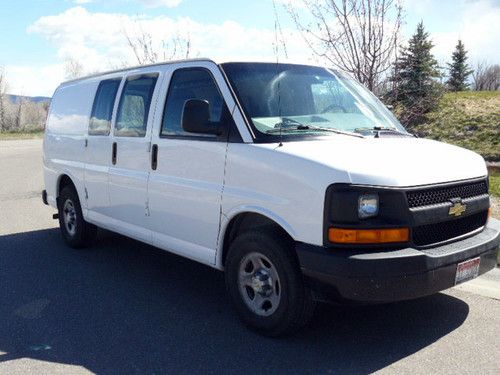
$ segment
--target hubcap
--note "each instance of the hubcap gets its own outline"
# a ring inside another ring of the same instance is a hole
[[[257,315],[268,316],[274,313],[279,305],[281,297],[281,286],[279,277],[276,268],[270,260],[262,254],[255,252],[245,255],[240,264],[239,271],[239,289],[245,303],[250,310]]]
[[[76,211],[73,202],[69,199],[67,199],[64,204],[63,209],[63,217],[66,230],[70,236],[74,236],[76,233]]]

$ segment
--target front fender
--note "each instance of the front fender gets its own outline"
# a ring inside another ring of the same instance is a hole
[[[215,267],[222,270],[223,268],[222,262],[224,241],[229,224],[237,215],[245,213],[252,213],[261,215],[274,222],[287,232],[290,237],[294,239],[296,238],[296,231],[288,221],[279,215],[263,207],[252,205],[242,205],[240,206],[234,207],[226,213],[222,214],[217,248],[216,253],[216,262]]]

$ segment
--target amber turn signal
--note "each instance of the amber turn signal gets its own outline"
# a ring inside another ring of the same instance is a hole
[[[328,236],[331,243],[354,244],[367,244],[390,243],[409,242],[409,228],[372,229],[346,229],[333,227],[329,229]]]

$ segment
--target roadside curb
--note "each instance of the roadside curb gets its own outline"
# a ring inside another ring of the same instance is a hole
[[[463,284],[455,286],[454,289],[471,293],[494,299],[495,299],[500,301],[500,268],[497,267],[489,272],[473,280],[467,282]]]

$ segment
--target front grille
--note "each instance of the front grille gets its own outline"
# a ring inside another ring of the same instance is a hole
[[[488,194],[488,187],[485,179],[483,181],[468,183],[446,187],[438,187],[421,190],[407,192],[407,196],[409,207],[412,208],[437,204],[449,202],[453,198],[459,198],[463,199]]]
[[[458,237],[476,230],[486,225],[489,212],[485,211],[461,218],[443,222],[418,226],[413,228],[412,235],[414,244],[418,246],[425,246],[441,242]]]

